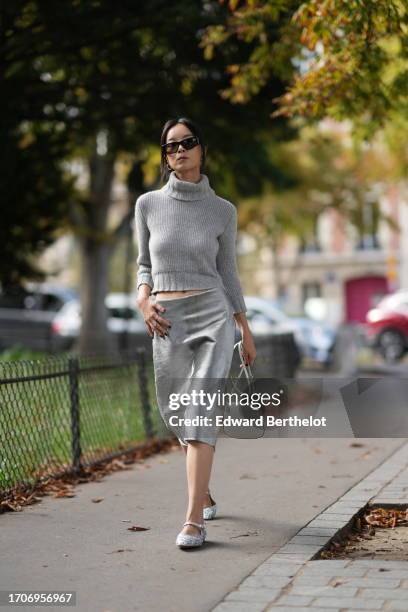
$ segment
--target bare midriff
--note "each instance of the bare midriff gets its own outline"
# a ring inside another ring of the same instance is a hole
[[[164,299],[181,297],[192,294],[196,293],[200,293],[206,291],[205,289],[189,289],[187,290],[171,291],[167,291],[159,292],[155,294],[157,299]]]

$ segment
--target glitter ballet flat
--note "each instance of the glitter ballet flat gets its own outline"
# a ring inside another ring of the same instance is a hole
[[[211,520],[215,518],[217,510],[217,506],[215,501],[212,497],[209,489],[207,492],[211,502],[211,506],[204,507],[203,510],[203,518],[206,520]]]
[[[187,525],[192,525],[200,529],[200,535],[183,534],[185,533],[180,532],[176,539],[176,544],[181,547],[186,548],[199,547],[204,543],[206,536],[206,529],[204,523],[200,524],[192,521],[188,521],[184,523],[183,527]]]

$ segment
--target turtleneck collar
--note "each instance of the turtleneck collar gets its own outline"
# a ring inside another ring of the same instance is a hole
[[[196,183],[189,181],[180,180],[176,175],[174,170],[172,170],[169,176],[168,182],[164,185],[163,190],[166,194],[175,199],[189,201],[196,201],[201,200],[210,195],[214,195],[215,194],[214,190],[210,186],[208,177],[204,174],[200,174],[200,181]]]

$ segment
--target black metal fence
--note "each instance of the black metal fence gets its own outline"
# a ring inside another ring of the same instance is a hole
[[[74,356],[56,357],[34,361],[28,360],[0,362],[0,497],[17,485],[33,485],[45,477],[62,475],[99,462],[134,449],[147,439],[170,436],[157,408],[152,360],[143,346],[133,353],[110,359],[98,356],[78,357]],[[299,353],[292,334],[272,334],[256,338],[257,352],[256,365],[253,369],[255,377],[293,377],[299,364]],[[234,355],[232,374],[238,371],[237,355]]]
[[[153,369],[144,349],[140,349],[131,356],[110,359],[97,356],[80,357],[72,356],[30,361],[0,362],[0,495],[19,484],[34,484],[45,476],[62,474],[88,466],[134,448],[147,439],[168,434],[152,403],[155,399]]]

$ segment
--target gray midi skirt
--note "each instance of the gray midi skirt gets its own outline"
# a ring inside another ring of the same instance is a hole
[[[167,309],[161,315],[170,321],[172,327],[168,329],[168,335],[163,338],[155,331],[152,343],[154,372],[157,401],[160,413],[167,428],[173,432],[183,446],[187,446],[187,440],[197,440],[215,446],[219,428],[215,417],[223,413],[219,403],[202,399],[209,396],[218,397],[218,391],[223,391],[232,363],[235,335],[235,326],[234,311],[223,287],[215,287],[202,292],[175,298],[156,299],[155,303],[162,305]],[[196,392],[195,399],[200,401],[190,401],[194,396]]]

